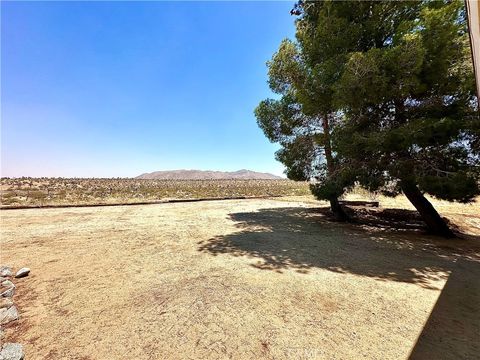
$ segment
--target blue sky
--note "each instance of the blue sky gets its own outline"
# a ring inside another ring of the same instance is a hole
[[[256,124],[253,110],[261,99],[272,96],[268,88],[266,63],[284,38],[294,36],[294,19],[288,14],[293,2],[1,2],[1,162],[2,176],[127,177],[150,171],[172,169],[237,170],[243,168],[281,174],[284,166],[274,160],[275,144],[270,144]]]

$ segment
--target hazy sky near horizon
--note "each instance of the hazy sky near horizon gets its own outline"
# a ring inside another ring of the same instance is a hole
[[[232,171],[244,168],[281,175],[284,167],[274,159],[276,144],[270,144],[256,124],[253,110],[261,100],[272,95],[268,88],[266,62],[278,48],[281,39],[294,36],[294,18],[288,13],[294,2],[1,2],[1,176],[127,177],[158,170],[191,169]]]

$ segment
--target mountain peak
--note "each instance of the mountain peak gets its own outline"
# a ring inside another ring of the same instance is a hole
[[[282,179],[284,178],[268,173],[264,173],[243,169],[232,172],[213,171],[191,170],[176,170],[158,171],[142,174],[136,177],[138,179],[152,179],[175,180],[198,180],[225,179],[266,180]]]

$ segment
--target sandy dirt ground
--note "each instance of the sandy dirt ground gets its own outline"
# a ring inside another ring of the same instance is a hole
[[[22,318],[6,327],[6,340],[24,344],[27,359],[384,359],[475,359],[480,352],[480,218],[477,205],[466,208],[442,206],[442,214],[458,224],[464,239],[438,240],[414,229],[394,230],[380,226],[339,224],[328,220],[317,202],[291,198],[280,200],[244,200],[91,208],[1,210],[1,263],[16,267],[27,266],[33,270],[27,278],[18,279],[15,299]]]

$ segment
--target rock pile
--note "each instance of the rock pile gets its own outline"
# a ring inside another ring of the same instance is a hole
[[[21,344],[13,343],[4,343],[4,334],[3,327],[9,323],[18,319],[19,315],[17,308],[14,303],[13,298],[16,288],[15,284],[12,282],[13,278],[13,272],[12,268],[8,266],[0,266],[0,360],[23,360],[24,358],[23,348]],[[21,278],[29,275],[30,269],[28,268],[22,268],[17,271],[14,278]]]

